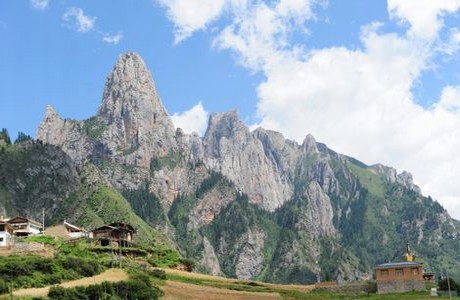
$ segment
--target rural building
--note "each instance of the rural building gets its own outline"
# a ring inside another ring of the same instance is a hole
[[[65,240],[70,240],[82,238],[87,237],[89,236],[89,232],[83,228],[80,228],[65,221],[61,224],[60,224],[46,228],[46,234],[57,237],[61,237]]]
[[[38,222],[34,220],[24,217],[20,216],[16,216],[16,217],[6,220],[6,222],[12,226],[14,235],[17,236],[27,236],[41,233],[43,228],[41,223]]]
[[[102,226],[92,231],[93,238],[99,240],[101,246],[109,246],[128,247],[132,244],[133,236],[136,232],[134,228],[130,224],[119,222],[106,225]]]
[[[13,227],[11,225],[4,221],[0,221],[0,247],[3,247],[10,246],[12,242],[13,231]]]
[[[423,264],[415,261],[415,256],[411,254],[410,247],[407,242],[406,248],[406,252],[403,258],[404,262],[393,262],[381,264],[375,267],[375,276],[377,284],[377,293],[392,293],[414,291],[420,291],[425,290],[425,281],[423,277]]]

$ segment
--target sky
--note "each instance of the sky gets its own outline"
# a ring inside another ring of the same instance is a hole
[[[262,127],[282,132],[285,137],[301,143],[308,133],[338,152],[352,156],[370,165],[380,163],[410,172],[426,196],[430,195],[444,206],[453,217],[460,219],[460,26],[460,0],[281,0],[275,1],[253,0],[78,0],[0,0],[0,128],[7,128],[13,139],[19,130],[33,137],[48,105],[52,105],[63,118],[84,119],[95,115],[101,100],[106,77],[120,54],[126,51],[138,51],[151,71],[163,103],[176,125],[186,131],[204,133],[210,113],[237,109],[240,117],[251,129]]]

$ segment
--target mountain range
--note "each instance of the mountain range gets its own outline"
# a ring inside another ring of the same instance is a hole
[[[426,268],[440,274],[447,269],[452,276],[460,279],[460,222],[451,218],[445,209],[436,201],[423,195],[408,172],[398,173],[395,169],[380,164],[369,166],[356,159],[335,152],[308,134],[301,144],[283,137],[281,133],[260,128],[251,131],[239,118],[236,111],[211,114],[207,130],[203,137],[176,129],[160,99],[150,72],[138,54],[130,52],[122,54],[107,78],[100,106],[95,116],[85,120],[62,119],[52,107],[48,107],[44,118],[37,131],[36,140],[27,140],[13,144],[0,137],[0,213],[4,215],[18,214],[39,217],[44,207],[47,223],[56,223],[65,219],[81,226],[92,227],[108,222],[124,220],[136,225],[138,242],[167,245],[195,262],[198,271],[215,275],[287,283],[304,283],[316,281],[316,276],[343,281],[371,278],[374,264],[400,260],[408,241]]]

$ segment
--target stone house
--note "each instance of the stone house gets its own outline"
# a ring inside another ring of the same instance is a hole
[[[377,293],[383,294],[384,293],[393,293],[415,291],[421,291],[425,290],[425,280],[423,277],[423,264],[415,261],[415,254],[413,256],[408,242],[406,245],[406,253],[402,256],[403,262],[393,262],[381,264],[375,267],[375,276],[377,284]]]
[[[377,285],[377,293],[390,293],[414,291],[420,291],[425,290],[425,281],[423,278],[423,264],[419,262],[397,262],[395,263],[388,263],[377,265],[375,268],[375,273]]]

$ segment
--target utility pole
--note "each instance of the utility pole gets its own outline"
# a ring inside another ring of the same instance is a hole
[[[43,207],[42,209],[42,233],[44,236],[45,232],[45,211]]]
[[[448,288],[449,294],[449,298],[452,299],[451,290],[450,284],[449,277],[447,269],[446,268],[446,273]]]

